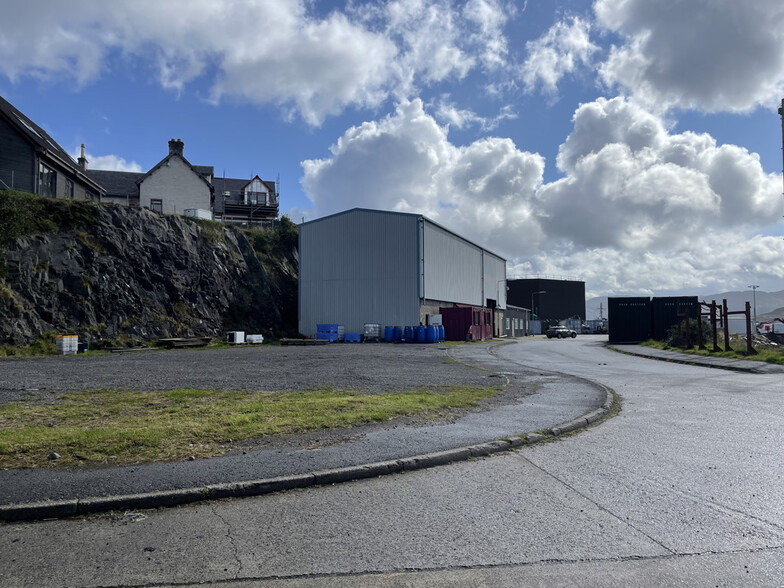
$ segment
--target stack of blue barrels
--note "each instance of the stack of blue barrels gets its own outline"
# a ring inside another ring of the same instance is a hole
[[[397,326],[385,326],[384,331],[383,339],[385,342],[406,343],[430,343],[443,342],[445,339],[445,334],[444,327],[440,325],[421,326],[407,326],[403,327]]]

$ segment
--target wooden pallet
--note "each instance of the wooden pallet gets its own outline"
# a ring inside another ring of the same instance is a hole
[[[211,337],[189,337],[185,338],[166,338],[157,340],[156,345],[170,349],[177,348],[200,347],[208,345],[211,341]]]
[[[310,339],[297,339],[284,338],[280,339],[280,345],[324,345],[330,342],[326,340]]]

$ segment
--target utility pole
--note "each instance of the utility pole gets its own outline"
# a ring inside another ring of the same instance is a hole
[[[784,97],[781,102],[781,106],[778,110],[779,115],[780,113],[782,124],[782,162],[783,168],[782,166],[783,177],[784,179]],[[781,193],[784,195],[784,192]]]
[[[757,333],[757,326],[756,303],[756,289],[759,288],[759,285],[749,285],[748,287],[752,289],[753,293],[753,312],[754,328],[754,332]]]

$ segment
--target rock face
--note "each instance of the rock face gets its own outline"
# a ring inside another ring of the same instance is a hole
[[[227,330],[244,330],[276,337],[296,329],[297,253],[295,244],[276,258],[258,254],[244,233],[234,228],[177,216],[163,216],[145,209],[95,205],[98,220],[54,232],[39,232],[9,240],[5,245],[5,279],[0,281],[0,344],[27,345],[46,332],[74,329],[82,340],[110,339],[145,340],[174,336],[220,335]]]

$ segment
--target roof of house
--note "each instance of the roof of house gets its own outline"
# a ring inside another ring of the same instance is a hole
[[[212,169],[208,166],[193,166],[181,153],[171,152],[166,156],[147,172],[136,180],[136,184],[139,185],[148,177],[169,161],[173,157],[177,156],[206,184],[212,194],[213,187],[208,178],[200,172],[198,168],[201,168],[203,172],[206,169]]]
[[[214,166],[209,166],[193,165],[192,168],[200,175],[206,177],[210,177],[210,178],[214,176]]]
[[[51,157],[67,168],[82,181],[88,184],[100,192],[104,191],[102,187],[86,175],[82,169],[60,145],[44,130],[6,100],[0,96],[0,115],[4,116],[36,149],[40,153]]]
[[[105,188],[107,196],[120,197],[138,197],[139,193],[137,181],[145,173],[141,172],[135,172],[104,170],[93,170],[87,169],[87,175]]]
[[[219,177],[213,177],[213,183],[217,194],[222,194],[227,191],[239,193],[244,189],[252,182],[256,179],[262,182],[271,193],[275,193],[276,189],[275,182],[263,180],[257,175],[250,179],[243,179]]]

